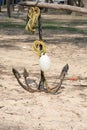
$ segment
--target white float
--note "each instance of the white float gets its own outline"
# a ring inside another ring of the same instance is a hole
[[[45,54],[41,56],[39,60],[39,64],[42,71],[46,71],[50,68],[51,64],[50,58],[46,55],[48,54]]]

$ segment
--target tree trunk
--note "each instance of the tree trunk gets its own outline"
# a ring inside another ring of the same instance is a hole
[[[76,6],[80,7],[84,7],[84,5],[83,0],[74,0],[74,1],[76,5]]]
[[[74,0],[67,0],[67,5],[69,5],[73,6],[74,4]],[[70,10],[66,10],[67,14],[71,14],[73,12]]]
[[[12,4],[11,2],[12,6],[11,4],[12,10],[13,12],[14,10],[14,0],[12,0]]]
[[[69,5],[74,6],[74,5],[78,7],[84,7],[84,5],[83,0],[67,0],[67,5]],[[67,13],[70,14],[73,12],[69,10],[68,11],[67,9]]]
[[[7,13],[8,17],[11,17],[11,13],[10,6],[10,0],[7,0]]]
[[[1,5],[0,7],[0,13],[1,11]]]
[[[47,8],[44,8],[44,11],[45,13],[49,11],[48,10]],[[50,0],[45,0],[46,3],[50,2],[48,1]]]
[[[67,0],[67,5],[69,5],[73,6],[74,4],[74,0]]]

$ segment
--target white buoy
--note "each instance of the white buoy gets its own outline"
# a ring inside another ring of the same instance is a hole
[[[39,64],[42,71],[46,71],[50,68],[51,64],[50,58],[45,54],[41,56],[39,60]]]

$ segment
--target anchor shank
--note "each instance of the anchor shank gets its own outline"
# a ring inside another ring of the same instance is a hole
[[[44,89],[44,84],[46,80],[44,74],[44,73],[41,69],[41,79],[40,80],[38,89]]]
[[[41,12],[40,13],[40,14],[38,18],[38,28],[39,36],[39,40],[42,40],[42,23]]]

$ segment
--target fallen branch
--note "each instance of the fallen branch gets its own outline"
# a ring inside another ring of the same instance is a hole
[[[62,10],[68,10],[76,12],[78,12],[82,13],[87,14],[87,9],[85,8],[78,7],[67,5],[58,4],[50,3],[43,3],[41,2],[37,4],[38,7],[43,8],[53,9]],[[35,6],[35,2],[32,2],[27,1],[23,2],[19,2],[19,5],[25,6],[29,6],[27,7],[31,6]]]

